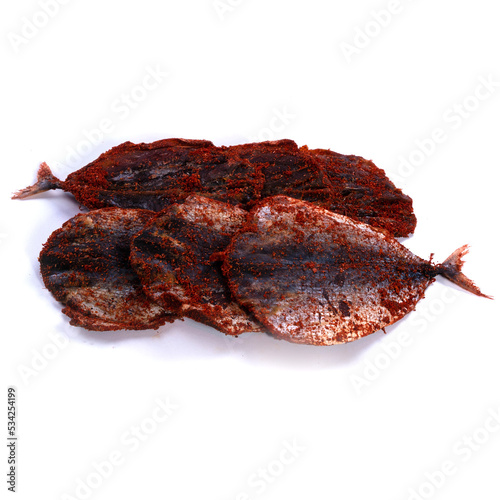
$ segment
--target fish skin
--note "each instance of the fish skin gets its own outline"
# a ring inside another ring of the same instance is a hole
[[[70,317],[72,325],[96,331],[156,329],[167,322],[171,322],[178,317],[175,310],[166,310],[151,301],[144,293],[139,279],[130,265],[129,260],[131,238],[156,214],[154,212],[132,209],[104,208],[75,216],[52,234],[44,245],[39,258],[42,277],[46,287],[58,301],[64,305],[63,313]]]
[[[403,193],[386,176],[384,170],[380,169],[371,161],[355,155],[343,155],[329,150],[319,149],[310,149],[306,146],[298,148],[295,142],[287,139],[281,141],[254,143],[231,147],[237,150],[240,157],[247,159],[252,163],[266,165],[261,168],[264,176],[261,198],[277,195],[284,195],[309,202],[385,230],[396,237],[403,237],[413,233],[417,222],[413,210],[411,198]]]
[[[413,233],[416,223],[411,200],[386,177],[385,173],[371,162],[360,157],[341,155],[328,150],[310,150],[305,146],[299,148],[295,142],[290,140],[271,141],[219,148],[207,140],[166,139],[151,143],[124,143],[111,149],[86,166],[69,175],[64,182],[55,178],[45,163],[40,168],[37,183],[16,193],[13,198],[23,198],[51,189],[62,189],[72,193],[78,202],[90,209],[111,206],[159,211],[174,203],[182,202],[189,194],[198,194],[248,209],[262,198],[280,194],[308,201],[383,229],[397,237],[403,237]]]
[[[196,195],[191,195],[181,204],[175,204],[161,212],[153,219],[133,239],[130,259],[132,266],[141,279],[145,293],[162,306],[167,307],[173,302],[178,303],[183,315],[213,327],[228,335],[238,335],[244,332],[262,331],[262,326],[258,323],[232,299],[221,270],[221,263],[211,258],[213,254],[224,250],[237,230],[243,225],[248,212],[232,205]]]
[[[328,204],[320,205],[336,213],[347,216],[381,229],[396,237],[408,236],[413,233],[417,222],[412,206],[412,199],[395,186],[385,174],[384,170],[380,169],[371,161],[355,155],[343,155],[329,150],[315,149],[309,151],[324,167],[331,185],[331,196]]]
[[[368,225],[305,202],[282,196],[276,196],[263,201],[252,209],[244,227],[234,238],[224,253],[223,271],[235,299],[276,336],[298,344],[329,345],[348,342],[361,338],[394,323],[413,310],[437,274],[447,277],[459,275],[467,282],[467,286],[459,285],[478,295],[484,295],[460,271],[462,263],[455,253],[463,254],[463,248],[456,251],[443,265],[436,265],[413,254],[391,236]]]
[[[216,148],[210,141],[177,139],[167,139],[149,143],[134,144],[127,142],[110,150],[85,167],[69,175],[64,184],[64,189],[71,192],[79,201],[89,208],[112,206],[136,208],[159,211],[176,202],[182,201],[192,193],[198,193],[234,204],[245,204],[258,196],[258,187],[261,183],[261,175],[258,168],[246,161],[231,157],[223,148]]]

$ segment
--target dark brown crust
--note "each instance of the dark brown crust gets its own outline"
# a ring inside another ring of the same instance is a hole
[[[113,148],[85,167],[69,175],[63,188],[71,192],[81,204],[89,208],[98,208],[106,206],[113,206],[137,208],[159,211],[176,202],[182,202],[188,195],[196,193],[233,204],[245,205],[259,196],[259,190],[262,183],[262,176],[259,168],[227,152],[227,148],[216,148],[210,141],[195,141],[180,139],[167,139],[148,144],[134,144],[129,142]]]
[[[392,184],[383,171],[371,162],[360,157],[341,155],[328,150],[300,148],[291,140],[255,143],[226,147],[216,147],[209,141],[177,139],[168,139],[149,143],[134,144],[127,142],[111,149],[85,167],[69,175],[64,183],[47,174],[36,184],[18,193],[22,198],[48,189],[62,188],[72,193],[80,203],[90,209],[111,206],[159,211],[174,203],[181,202],[192,193],[248,208],[263,198],[280,194],[307,201],[385,230],[396,237],[407,236],[414,231],[416,223],[411,200]]]
[[[132,241],[131,264],[140,278],[145,292],[161,305],[167,305],[174,301],[180,304],[181,310],[184,315],[200,322],[216,328],[228,335],[238,335],[244,332],[261,331],[262,327],[232,299],[221,270],[221,263],[211,258],[216,253],[225,249],[232,237],[245,221],[247,212],[231,205],[193,194],[181,204],[176,204],[159,213]]]
[[[417,222],[413,211],[411,198],[403,193],[388,179],[383,170],[375,166],[373,162],[355,155],[343,155],[327,150],[316,149],[308,151],[325,167],[331,187],[331,196],[328,204],[321,205],[333,212],[337,213],[385,230],[396,237],[407,236],[413,233]]]
[[[73,217],[51,235],[42,250],[39,258],[43,280],[47,288],[59,302],[65,306],[63,312],[70,317],[72,325],[98,331],[155,329],[178,317],[175,310],[165,310],[150,301],[143,291],[139,280],[129,264],[130,243],[132,236],[138,231],[156,214],[150,211],[131,209],[105,208]]]

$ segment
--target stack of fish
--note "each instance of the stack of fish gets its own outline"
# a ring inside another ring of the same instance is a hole
[[[415,256],[394,238],[411,235],[416,224],[411,201],[371,161],[326,150],[311,150],[286,140],[220,148],[207,141],[170,139],[147,144],[123,143],[62,181],[54,177],[46,164],[41,165],[36,184],[16,193],[15,198],[23,198],[51,189],[64,189],[91,211],[77,215],[52,234],[39,255],[44,284],[62,304],[73,325],[93,330],[150,329],[183,317],[194,319],[230,335],[264,330],[292,342],[326,346],[355,340],[392,324],[411,311],[438,274],[476,295],[487,297],[461,272],[466,246],[458,249],[440,265]]]

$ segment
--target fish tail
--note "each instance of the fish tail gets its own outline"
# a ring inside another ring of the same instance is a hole
[[[63,189],[63,182],[56,178],[52,173],[48,165],[44,161],[40,166],[37,175],[37,182],[33,185],[20,190],[13,194],[12,199],[23,199],[31,196],[40,193],[53,189]]]
[[[474,283],[474,282],[464,275],[461,270],[464,263],[463,258],[469,251],[469,245],[464,245],[453,252],[443,263],[436,266],[438,273],[462,288],[478,296],[493,299],[493,297],[483,294],[479,288]]]

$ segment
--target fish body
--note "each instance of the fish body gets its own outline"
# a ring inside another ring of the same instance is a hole
[[[112,206],[123,208],[136,208],[159,211],[182,201],[193,193],[248,209],[263,198],[280,194],[310,202],[380,228],[397,237],[407,236],[414,231],[416,223],[411,198],[401,192],[374,163],[357,156],[346,156],[327,150],[311,150],[304,146],[300,148],[291,140],[270,141],[218,148],[211,141],[176,139],[166,139],[150,143],[135,144],[127,142],[111,149],[86,166],[69,175],[65,181],[58,180],[45,163],[40,166],[37,183],[16,193],[13,198],[23,198],[52,189],[62,189],[73,194],[79,203],[90,209]]]
[[[224,250],[246,219],[247,212],[233,205],[191,194],[182,204],[175,204],[161,212],[154,218],[134,237],[131,247],[131,263],[141,280],[145,293],[153,300],[167,308],[174,302],[179,304],[183,315],[213,327],[229,335],[236,335],[246,332],[262,330],[262,326],[258,323],[232,299],[230,292],[221,271],[221,263],[213,260],[213,255]]]
[[[42,276],[45,286],[64,307],[63,312],[70,317],[72,325],[98,331],[127,329],[134,330],[157,328],[167,322],[171,322],[178,317],[175,310],[164,308],[151,301],[143,291],[139,278],[133,270],[129,261],[131,239],[156,213],[148,211],[133,209],[104,208],[75,216],[52,234],[44,245],[39,258]]]
[[[306,202],[282,196],[265,199],[253,208],[243,228],[234,238],[224,253],[223,271],[234,298],[276,336],[296,343],[327,345],[349,342],[372,333],[394,323],[413,310],[427,288],[439,273],[475,294],[484,296],[474,284],[461,273],[462,258],[467,249],[464,247],[455,252],[442,264],[436,265],[413,254],[390,235],[371,226]]]

